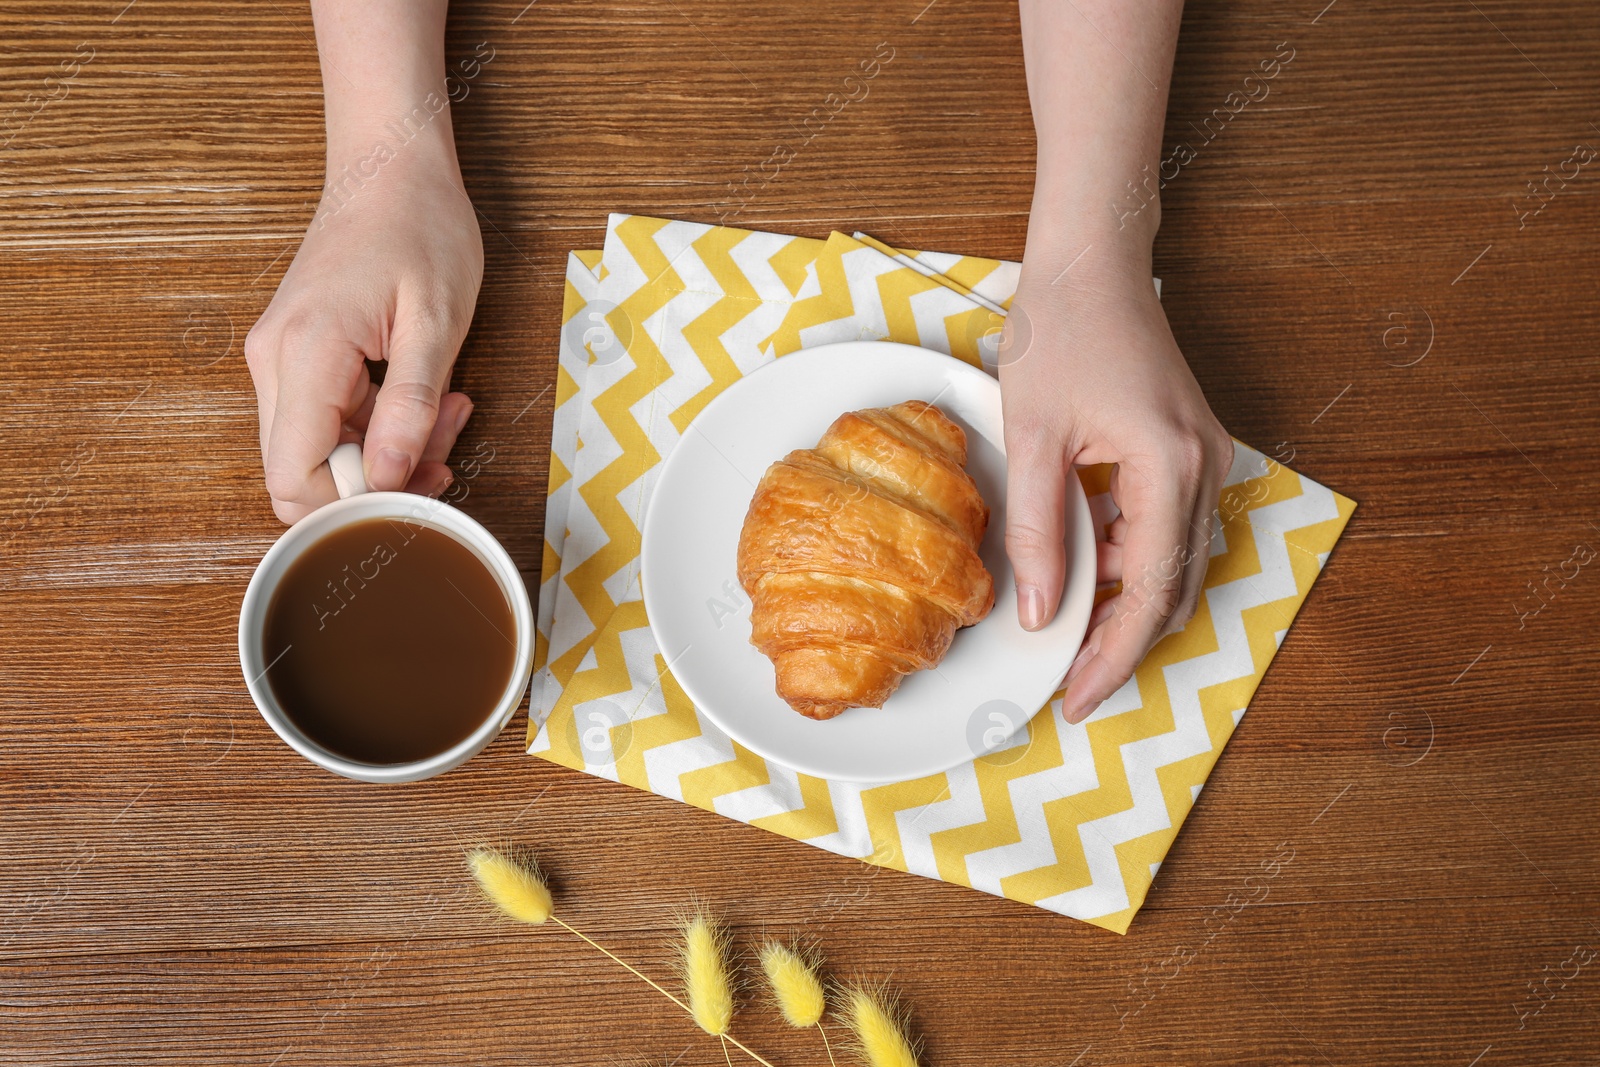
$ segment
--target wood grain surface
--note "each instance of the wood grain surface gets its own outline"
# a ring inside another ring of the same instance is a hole
[[[661,978],[674,911],[696,894],[729,916],[741,945],[801,927],[818,937],[836,973],[889,978],[905,996],[931,1065],[1292,1064],[1538,1065],[1591,1063],[1600,1042],[1600,720],[1596,720],[1600,572],[1544,584],[1580,546],[1600,547],[1600,363],[1596,350],[1600,172],[1547,182],[1580,145],[1600,146],[1600,7],[1584,1],[1426,0],[1408,4],[1191,0],[1183,22],[1167,141],[1185,139],[1283,41],[1296,58],[1169,183],[1155,257],[1173,327],[1223,424],[1361,505],[1126,937],[983,894],[871,867],[521,754],[522,720],[462,770],[417,786],[364,786],[315,771],[269,733],[241,685],[233,631],[247,576],[280,529],[262,492],[243,339],[290,261],[322,183],[320,86],[308,11],[298,2],[6,0],[0,26],[0,387],[0,1062],[22,1064],[722,1064],[723,1051],[636,980],[558,930],[507,928],[468,890],[461,847],[483,840],[534,847],[552,874],[565,917]],[[457,2],[450,18],[450,57],[488,41],[496,57],[454,112],[466,183],[483,217],[488,272],[455,380],[479,401],[461,447],[499,446],[467,502],[536,583],[564,255],[599,245],[609,210],[739,225],[817,236],[858,227],[903,245],[1015,258],[1022,255],[1033,149],[1014,7],[1006,0]],[[746,206],[730,192],[882,40],[897,49],[894,64]],[[826,1063],[815,1033],[789,1032],[759,1009],[741,1015],[742,1036],[779,1065]],[[1234,891],[1287,841],[1296,851],[1261,902],[1233,912]],[[61,64],[87,45],[93,55],[60,90]]]

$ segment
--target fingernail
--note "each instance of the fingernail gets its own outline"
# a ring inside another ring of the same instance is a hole
[[[1024,629],[1031,631],[1038,629],[1043,623],[1045,610],[1044,598],[1037,587],[1029,585],[1018,587],[1020,620]]]
[[[454,425],[454,433],[459,434],[473,411],[473,406],[469,403],[462,407],[455,420]]]
[[[436,485],[432,492],[428,494],[431,497],[437,498],[450,488],[455,479],[454,472],[447,469]]]
[[[1067,723],[1072,724],[1080,723],[1092,715],[1103,701],[1094,701],[1072,711],[1063,713]]]
[[[392,448],[384,448],[379,451],[368,479],[375,489],[403,489],[411,472],[410,458],[404,453]]]

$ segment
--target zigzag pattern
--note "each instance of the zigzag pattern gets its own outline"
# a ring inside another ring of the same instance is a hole
[[[841,321],[848,318],[853,307],[848,284],[839,255],[829,242],[806,266],[806,275],[787,314],[777,330],[760,345],[776,357],[804,348],[801,332],[808,327]]]
[[[610,263],[627,263],[632,269],[625,273],[611,267],[601,281],[598,301],[613,308],[605,316],[616,337],[629,343],[625,359],[591,365],[585,377],[578,436],[586,470],[569,508],[567,529],[578,550],[563,553],[555,595],[555,619],[551,630],[548,673],[558,679],[571,679],[590,653],[597,629],[609,619],[617,604],[608,582],[618,570],[632,565],[637,560],[639,531],[621,494],[660,459],[647,433],[630,414],[630,404],[647,395],[672,372],[646,330],[647,322],[681,283],[652,237],[677,224],[639,217],[613,216],[607,239]],[[545,710],[550,710],[555,687],[545,686]]]
[[[1053,769],[1064,763],[1054,714],[1040,713],[1029,723],[1025,754],[1013,762],[1009,759],[1012,750],[976,760],[974,767],[985,820],[931,834],[930,845],[939,860],[938,875],[942,880],[969,886],[973,884],[968,865],[968,856],[1023,841],[1010,788],[1013,781]]]
[[[1076,822],[1093,826],[1134,806],[1130,769],[1124,759],[1127,745],[1172,734],[1175,726],[1165,667],[1214,653],[1219,647],[1210,607],[1217,588],[1261,573],[1248,511],[1299,493],[1299,479],[1281,466],[1276,478],[1264,480],[1262,502],[1248,505],[1223,523],[1223,539],[1229,549],[1211,559],[1204,592],[1194,618],[1184,630],[1159,642],[1139,668],[1133,683],[1141,703],[1109,717],[1099,712],[1086,724],[1090,749],[1095,755],[1099,788],[1051,802],[1051,807],[1064,807]],[[1233,726],[1230,713],[1225,733],[1213,716],[1203,716],[1206,745],[1202,750],[1164,765],[1157,777],[1166,811],[1166,824],[1114,848],[1119,859],[1131,865],[1158,863],[1193,802],[1192,785],[1203,781]],[[1071,841],[1057,841],[1057,862],[1012,876],[1005,884],[1006,893],[1033,902],[1069,893],[1084,886],[1089,863],[1082,835]],[[1252,639],[1250,649],[1253,667],[1265,669],[1256,658],[1257,646]],[[1253,692],[1257,673],[1251,672],[1249,689]],[[1108,844],[1115,839],[1102,833],[1099,840]]]
[[[828,783],[824,779],[791,772],[795,780],[798,804],[792,804],[775,814],[751,818],[751,824],[781,835],[801,840],[821,838],[839,833],[839,824]],[[769,767],[769,773],[787,769]]]
[[[622,360],[598,362],[564,344],[560,366],[540,602],[541,678],[530,718],[530,752],[878,865],[979,888],[1124,932],[1139,907],[1168,848],[1355,505],[1239,444],[1222,511],[1226,519],[1194,621],[1153,649],[1133,679],[1084,724],[1066,725],[1057,693],[1016,747],[941,774],[882,786],[830,783],[766,762],[703,722],[654,645],[637,588],[638,523],[660,459],[712,398],[765,360],[830,340],[877,337],[933,347],[977,363],[976,338],[1009,300],[1018,275],[1015,263],[893,249],[865,235],[834,234],[825,242],[629,216],[612,216],[603,258],[587,252],[569,261],[565,320],[602,301],[627,344]],[[579,718],[594,722],[591,700],[627,710],[628,720],[608,730],[614,763],[591,763],[577,740]],[[1080,471],[1099,525],[1115,519],[1105,467]]]
[[[565,327],[598,295],[599,280],[594,271],[600,257],[595,253],[571,252],[564,287],[561,342],[558,353],[541,572],[536,620],[534,674],[530,689],[530,709],[542,709],[557,595],[555,584],[561,569],[561,556],[567,530],[571,475],[576,460],[579,418],[582,405],[576,402],[581,392],[581,382],[586,376],[589,354],[572,343],[571,331]],[[537,731],[534,714],[530,714],[528,741],[531,746]],[[566,677],[558,677],[555,684],[565,684]]]
[[[737,230],[721,228],[710,230],[693,244],[711,274],[729,286],[725,296],[683,328],[683,337],[711,380],[688,401],[673,409],[669,418],[680,436],[708,402],[742,375],[720,340],[721,335],[748,312],[750,303],[759,302],[759,296],[744,274],[736,268],[730,254],[733,247],[745,238],[746,234]]]

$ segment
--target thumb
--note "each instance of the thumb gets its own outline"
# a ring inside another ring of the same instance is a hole
[[[1067,466],[1062,449],[1045,439],[1012,440],[1008,434],[1007,491],[1005,543],[1016,581],[1019,621],[1026,630],[1038,630],[1053,618],[1062,595],[1065,567],[1064,540]]]
[[[402,323],[398,317],[391,342],[385,379],[378,392],[364,441],[363,456],[367,484],[374,490],[404,490],[418,465],[440,415],[441,400],[461,341],[441,324],[423,324],[413,319]]]

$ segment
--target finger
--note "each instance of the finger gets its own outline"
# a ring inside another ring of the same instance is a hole
[[[364,362],[351,397],[344,406],[345,416],[341,426],[340,443],[360,443],[364,435],[366,419],[369,415],[377,391]]]
[[[1096,546],[1096,559],[1097,585],[1107,585],[1120,581],[1122,574],[1124,549],[1122,545],[1111,541],[1097,541]]]
[[[370,381],[370,376],[366,381],[365,395],[355,409],[345,420],[345,428],[355,434],[353,440],[360,441],[366,433],[379,390],[378,385]]]
[[[406,492],[437,498],[453,483],[455,477],[445,462],[472,409],[471,401],[462,393],[448,393],[442,398],[440,414],[417,467],[405,487]]]
[[[1183,568],[1189,549],[1189,521],[1193,514],[1197,490],[1172,473],[1152,467],[1147,477],[1122,477],[1123,501],[1118,501],[1129,520],[1124,551],[1123,590],[1117,595],[1111,617],[1095,632],[1096,651],[1078,667],[1063,703],[1063,713],[1069,724],[1081,721],[1130,678],[1181,600]]]
[[[249,368],[257,395],[258,407],[259,445],[264,465],[267,456],[274,411],[276,407],[277,379],[274,363],[270,358],[249,361]]]
[[[1119,514],[1109,526],[1107,532],[1107,540],[1120,546],[1126,544],[1128,521],[1126,515]]]
[[[405,488],[406,492],[424,496],[437,498],[454,482],[454,475],[446,464],[426,461],[421,461]]]
[[[451,334],[437,318],[397,313],[386,375],[375,402],[364,445],[364,472],[369,486],[375,490],[399,490],[406,486],[418,465],[439,419],[442,398],[461,339]]]
[[[1190,524],[1190,539],[1182,578],[1179,602],[1164,624],[1157,639],[1182,630],[1196,613],[1209,564],[1210,553],[1218,518],[1215,507],[1220,489],[1220,476],[1214,477],[1208,473],[1198,491]]]
[[[1105,585],[1120,581],[1122,577],[1124,551],[1128,523],[1125,515],[1119,514],[1108,527],[1106,540],[1096,542],[1097,558],[1097,584]]]
[[[1006,551],[1015,576],[1019,622],[1026,630],[1037,630],[1047,624],[1055,614],[1062,594],[1065,569],[1065,518],[1067,466],[1062,449],[1052,441],[1014,439],[1008,431],[1007,508],[1005,539]]]
[[[1092,634],[1101,624],[1111,618],[1116,609],[1116,598],[1112,596],[1106,598],[1095,606],[1091,614],[1087,628],[1085,643],[1088,644],[1088,635]]]
[[[462,392],[450,392],[441,399],[439,416],[422,452],[421,461],[441,464],[445,463],[473,409],[472,401]]]
[[[277,379],[277,392],[271,403],[271,423],[264,460],[266,485],[278,518],[290,524],[325,503],[337,499],[338,494],[325,460],[340,441],[345,417],[365,388],[365,368],[358,354],[345,341],[321,341],[310,335],[299,349],[285,351]]]

